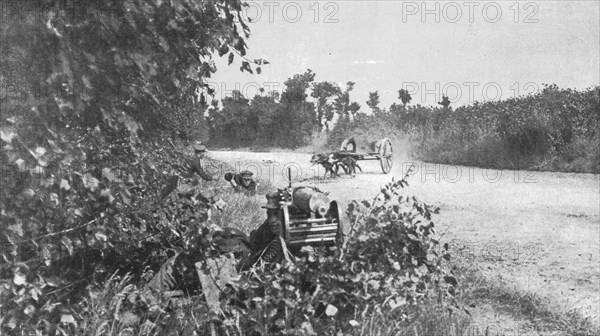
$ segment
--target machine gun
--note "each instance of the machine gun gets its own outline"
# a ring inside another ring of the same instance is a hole
[[[341,218],[343,212],[338,202],[330,200],[327,194],[313,187],[292,187],[291,176],[291,170],[288,170],[289,184],[287,188],[278,190],[276,200],[280,215],[282,226],[282,235],[287,245],[291,250],[295,250],[305,246],[341,246],[343,239],[343,224]]]

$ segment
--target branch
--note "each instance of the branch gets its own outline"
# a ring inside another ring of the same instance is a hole
[[[16,242],[13,244],[21,244],[26,242],[33,241],[44,238],[66,233],[71,232],[89,225],[98,220],[98,218],[97,218],[85,223],[84,223],[78,226],[63,231],[57,232],[52,233],[32,238]]]

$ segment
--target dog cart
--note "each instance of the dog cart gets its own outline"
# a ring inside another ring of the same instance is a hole
[[[340,147],[340,150],[333,152],[333,159],[337,161],[342,161],[346,158],[350,158],[355,161],[379,160],[381,168],[384,174],[388,174],[390,172],[393,165],[393,153],[392,144],[390,140],[386,138],[370,143],[370,151],[366,153],[358,153],[356,141],[352,137],[343,141]]]

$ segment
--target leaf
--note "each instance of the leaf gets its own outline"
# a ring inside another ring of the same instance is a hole
[[[62,179],[60,183],[60,189],[66,190],[67,191],[71,189],[71,187],[69,183],[66,179]]]
[[[246,71],[252,74],[253,74],[253,72],[250,66],[249,62],[245,61],[243,61],[242,64],[241,68],[240,66],[240,71]]]
[[[52,259],[51,261],[52,255],[48,244],[44,244],[44,245],[41,252],[43,258],[46,265],[46,266],[50,266],[52,261]]]
[[[29,305],[23,310],[24,314],[30,316],[30,317],[34,314],[36,309],[35,308],[33,305]]]
[[[35,193],[31,188],[27,188],[23,190],[21,194],[29,198],[33,197],[35,194]]]
[[[25,161],[23,159],[19,158],[14,162],[18,169],[22,172],[26,170],[25,163]]]
[[[39,295],[42,294],[40,290],[37,286],[35,286],[30,289],[30,294],[35,301],[38,301],[39,299]]]
[[[14,274],[13,283],[18,286],[23,285],[27,283],[26,278],[26,277],[20,270],[16,270]]]
[[[41,181],[41,185],[45,187],[49,187],[51,186],[55,183],[55,179],[54,176],[50,176],[49,178],[42,179]]]
[[[453,286],[457,286],[458,284],[458,282],[454,276],[444,276],[444,281],[449,284]]]
[[[116,181],[116,177],[114,173],[112,172],[110,168],[106,167],[102,169],[102,177],[106,178],[107,179],[112,182]]]
[[[403,298],[396,298],[389,301],[389,306],[393,309],[397,308],[398,307],[406,305],[408,302]]]
[[[62,244],[66,247],[69,253],[69,255],[73,255],[73,246],[72,242],[68,237],[64,236],[61,239]]]
[[[114,200],[114,196],[112,194],[110,189],[103,189],[101,192],[101,196],[107,198],[109,203],[112,203]]]
[[[218,51],[219,55],[219,56],[223,57],[222,56],[229,52],[229,46],[227,44],[223,44],[219,49]]]
[[[214,204],[215,207],[219,210],[224,210],[224,209],[227,204],[223,199],[218,199]]]
[[[17,135],[13,127],[3,127],[5,128],[0,128],[0,139],[8,143],[11,143],[13,138],[15,138]]]
[[[328,305],[325,312],[327,316],[333,316],[338,312],[338,308],[330,304],[328,304]]]
[[[36,158],[40,158],[42,156],[47,152],[45,148],[41,147],[37,147],[35,150],[35,152]]]
[[[11,231],[12,231],[20,237],[23,237],[24,233],[23,228],[23,223],[21,220],[17,220],[15,224],[13,225],[8,225],[8,229]]]
[[[146,164],[151,170],[155,171],[158,171],[154,162],[151,157],[146,160]]]
[[[99,184],[99,180],[94,177],[89,173],[87,173],[83,176],[82,177],[82,181],[84,185],[85,188],[92,190],[90,191],[95,191],[97,188]]]
[[[108,240],[108,236],[107,238],[106,234],[100,232],[96,232],[94,235],[97,240],[106,242]]]
[[[258,65],[269,64],[269,62],[263,59],[254,59],[253,62]]]
[[[69,314],[64,314],[62,315],[61,316],[60,323],[69,324],[73,324],[73,325],[77,326],[76,320],[74,319],[73,315]]]
[[[43,281],[49,286],[56,288],[58,288],[64,285],[65,284],[63,280],[58,277],[46,277],[48,278],[43,278]]]
[[[228,65],[231,65],[233,62],[234,58],[234,54],[231,52],[228,57]]]
[[[379,290],[380,286],[380,281],[378,280],[369,280],[368,282],[369,286],[373,288],[375,291]]]

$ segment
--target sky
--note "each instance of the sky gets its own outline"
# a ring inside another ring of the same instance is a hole
[[[350,98],[362,105],[362,112],[368,112],[366,102],[370,92],[378,91],[383,109],[398,101],[398,89],[407,89],[413,98],[411,104],[434,105],[446,94],[454,107],[471,104],[475,101],[499,100],[533,93],[542,89],[544,83],[554,83],[563,88],[586,89],[600,84],[600,1],[458,1],[452,2],[430,1],[250,1],[245,14],[252,19],[247,59],[267,59],[271,63],[263,66],[261,74],[240,73],[238,61],[228,67],[225,58],[216,60],[218,71],[209,81],[217,90],[215,98],[220,99],[231,95],[232,90],[237,89],[250,99],[259,89],[282,91],[286,79],[310,69],[316,74],[315,81],[331,81],[343,87],[348,80],[356,83]]]

